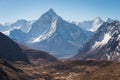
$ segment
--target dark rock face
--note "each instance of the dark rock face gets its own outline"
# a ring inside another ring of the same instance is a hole
[[[22,53],[22,51],[20,47],[19,48],[18,44],[13,41],[8,37],[1,33],[0,34],[0,57],[9,61],[23,61],[29,63],[29,61],[26,55],[27,54]]]

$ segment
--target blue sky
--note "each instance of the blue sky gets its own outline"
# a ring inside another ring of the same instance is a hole
[[[120,0],[0,0],[0,23],[9,22],[13,22],[17,20],[18,19],[22,19],[33,20],[37,19],[44,13],[51,8],[53,8],[55,12],[63,18],[63,19],[73,21],[81,21],[94,19],[94,18],[99,16],[100,17],[104,19],[108,17],[112,18],[113,19],[120,19]]]

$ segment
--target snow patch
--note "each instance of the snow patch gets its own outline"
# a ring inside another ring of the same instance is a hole
[[[111,37],[109,33],[106,33],[104,36],[103,40],[101,41],[95,42],[95,43],[92,47],[92,49],[100,48],[104,45],[107,44],[107,43]]]
[[[10,30],[6,31],[2,31],[2,33],[8,36],[9,36],[10,32]]]
[[[110,55],[106,54],[107,58],[107,60],[110,60]]]
[[[50,31],[47,31],[49,32],[43,35],[41,35],[37,38],[33,40],[34,43],[39,42],[43,40],[48,39],[50,36],[51,38],[51,34],[52,36],[56,30],[56,28],[57,18],[52,22],[51,26]]]
[[[20,25],[19,27],[14,27],[13,29],[9,29],[5,31],[1,31],[2,33],[8,36],[9,36],[11,31],[15,29],[20,29]]]
[[[103,23],[93,23],[93,26],[89,31],[95,32],[102,24]]]

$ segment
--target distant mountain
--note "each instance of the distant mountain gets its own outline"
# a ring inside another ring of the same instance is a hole
[[[102,25],[104,21],[99,17],[98,17],[94,19],[93,20],[80,22],[78,24],[79,27],[85,30],[94,32]]]
[[[14,23],[10,25],[10,28],[14,29],[18,29],[26,33],[29,32],[30,28],[31,30],[32,23],[35,21],[28,21],[23,19],[19,19],[21,20],[18,20]]]
[[[28,36],[27,38],[27,33],[24,32],[19,29],[15,29],[11,31],[10,32],[9,37],[15,41],[20,42],[25,42],[29,40]]]
[[[9,35],[10,31],[10,27],[7,25],[0,24],[0,32],[5,33],[3,34]]]
[[[83,47],[81,47],[77,55],[75,56],[74,57],[74,58],[79,59],[86,59],[90,58],[100,60],[109,60],[116,61],[120,61],[120,44],[119,46],[120,40],[120,22],[118,21],[113,21],[112,23],[108,23],[108,22],[103,23],[97,31],[88,41]]]
[[[19,30],[16,29],[12,31],[11,30],[10,37],[13,39],[18,41],[19,42],[27,43],[28,44],[32,46],[33,48],[41,50],[39,49],[41,49],[46,51],[58,57],[66,57],[74,55],[78,50],[79,48],[80,47],[86,42],[93,33],[89,31],[86,31],[82,29],[76,25],[68,22],[64,20],[59,16],[55,13],[53,9],[51,9],[45,13],[37,20],[33,23],[30,30],[26,33],[21,30],[17,29]]]
[[[56,31],[54,30],[56,26],[55,26],[56,23],[55,23],[57,20],[58,18],[61,18],[59,16],[57,16],[57,14],[53,11],[53,9],[51,9],[42,15],[39,19],[35,21],[32,25],[31,30],[28,33],[30,37],[33,37],[33,38],[38,38],[38,36],[41,36],[47,34],[49,31]],[[54,26],[51,25],[54,24]],[[51,35],[52,35],[52,32],[51,32]],[[55,26],[55,27],[54,26]],[[54,33],[54,32],[53,33]]]
[[[18,20],[15,22],[11,24],[0,24],[0,32],[4,33],[5,35],[9,35],[12,30],[17,29],[21,30],[21,31],[26,33],[29,32],[30,28],[31,30],[32,23],[35,21],[28,21],[23,19],[19,19],[21,20]]]
[[[107,18],[105,21],[105,22],[112,23],[114,20],[110,18]]]
[[[13,41],[8,37],[1,33],[0,34],[0,57],[9,61],[23,61],[29,63],[29,61],[26,55],[27,54],[22,53],[22,51],[20,47],[19,48],[18,44]]]

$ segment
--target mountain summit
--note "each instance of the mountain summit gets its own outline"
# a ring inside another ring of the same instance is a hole
[[[45,18],[50,19],[54,19],[55,17],[59,17],[58,16],[52,8],[50,9],[42,15],[39,19],[39,20]]]
[[[78,23],[78,26],[83,29],[89,31],[95,32],[103,23],[104,22],[100,17],[96,17],[95,19],[87,21],[81,22]]]
[[[54,11],[53,9],[50,9],[45,13],[37,20],[33,23],[31,29],[28,34],[29,34],[30,37],[37,38],[38,36],[43,35],[47,32],[48,32],[48,31],[51,27],[52,22],[54,22],[58,17]]]
[[[45,13],[51,15],[56,15],[55,11],[51,8]]]
[[[64,20],[59,16],[55,13],[53,9],[50,9],[45,13],[37,20],[33,23],[29,32],[28,33],[24,33],[24,32],[18,30],[14,31],[11,32],[10,37],[15,40],[25,43],[26,43],[37,49],[41,49],[46,51],[56,56],[57,57],[68,57],[73,55],[78,51],[79,47],[83,45],[88,39],[92,34],[91,32],[87,31],[86,31],[82,29],[76,25],[68,22]],[[16,35],[21,35],[23,38],[24,39],[20,39],[22,38]]]

